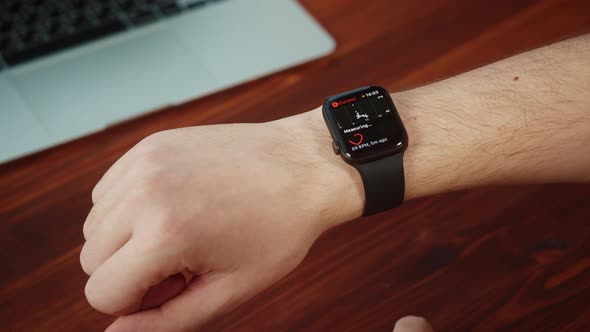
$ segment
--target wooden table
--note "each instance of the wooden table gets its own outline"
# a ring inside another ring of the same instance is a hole
[[[0,166],[0,331],[101,331],[114,319],[92,310],[82,294],[86,279],[77,259],[83,242],[82,224],[91,206],[90,192],[94,184],[117,158],[148,134],[168,128],[216,123],[265,121],[306,111],[320,104],[325,96],[369,83],[377,83],[396,91],[474,68],[524,50],[590,31],[590,1],[543,1],[513,0],[491,1],[307,0],[302,2],[336,39],[339,47],[331,56],[180,106],[113,127],[108,130],[14,162]],[[349,224],[329,232],[318,241],[303,264],[291,275],[233,312],[210,323],[204,331],[390,331],[396,319],[408,314],[425,315],[439,331],[505,330],[526,331],[590,331],[590,185],[549,185],[494,188],[449,194],[412,201],[396,211]]]

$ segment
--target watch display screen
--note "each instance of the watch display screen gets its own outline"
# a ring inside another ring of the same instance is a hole
[[[324,116],[332,132],[333,137],[343,157],[353,162],[361,162],[375,159],[404,150],[407,144],[407,135],[400,118],[388,92],[384,89],[379,87],[368,87],[330,98],[326,102],[324,106]]]

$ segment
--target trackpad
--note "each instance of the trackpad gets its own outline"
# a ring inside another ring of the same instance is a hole
[[[40,147],[48,146],[53,142],[39,122],[30,111],[22,98],[14,88],[9,80],[4,75],[0,75],[0,162],[34,151]]]
[[[209,90],[215,84],[212,77],[204,70],[192,52],[180,42],[176,34],[164,28],[158,28],[117,37],[96,44],[85,46],[39,64],[17,68],[12,73],[15,82],[35,113],[52,135],[59,139],[69,139],[101,129],[108,125],[166,105],[185,101],[197,95],[200,91]]]

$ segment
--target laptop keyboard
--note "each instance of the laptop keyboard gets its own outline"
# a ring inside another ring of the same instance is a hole
[[[119,32],[131,29],[177,15],[188,10],[199,8],[208,3],[221,0],[184,0],[108,0],[104,1],[90,0],[0,0],[0,55],[6,65],[15,65],[68,48]],[[0,60],[0,71],[2,65]]]

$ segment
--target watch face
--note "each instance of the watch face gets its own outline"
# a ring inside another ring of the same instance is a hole
[[[328,98],[323,107],[324,117],[330,130],[335,143],[338,147],[343,158],[349,163],[356,164],[367,162],[405,151],[408,141],[406,131],[388,92],[380,87],[371,86]]]

